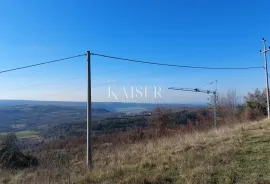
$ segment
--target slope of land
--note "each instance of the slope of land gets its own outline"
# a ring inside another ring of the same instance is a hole
[[[92,171],[87,171],[84,164],[85,152],[84,153],[85,145],[82,144],[75,147],[69,146],[59,149],[49,149],[36,153],[40,160],[40,166],[26,170],[12,171],[0,170],[0,177],[3,183],[83,183],[87,184],[100,183],[155,184],[170,183],[231,183],[270,183],[270,121],[261,121],[251,123],[239,124],[232,127],[225,127],[205,133],[194,133],[186,135],[174,135],[160,138],[156,140],[149,140],[131,144],[112,145],[108,144],[96,145],[94,151],[93,167]]]
[[[59,124],[66,123],[82,123],[86,122],[86,109],[84,108],[64,106],[42,105],[15,105],[17,106],[0,107],[0,132],[22,131],[29,130],[43,130],[46,126]],[[104,119],[105,117],[116,116],[120,114],[118,113],[111,112],[103,108],[92,108],[92,119],[95,120]]]

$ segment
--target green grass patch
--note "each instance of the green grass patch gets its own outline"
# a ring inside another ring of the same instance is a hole
[[[15,133],[19,140],[20,139],[38,139],[40,138],[39,133],[38,131],[26,130],[22,131],[15,132]],[[0,137],[7,135],[8,132],[3,132],[5,133],[0,133]]]

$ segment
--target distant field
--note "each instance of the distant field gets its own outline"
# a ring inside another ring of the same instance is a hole
[[[25,124],[12,124],[11,127],[14,128],[23,128],[27,125]]]
[[[127,107],[125,108],[115,108],[116,113],[117,112],[126,113],[137,113],[148,110],[147,108],[139,107]]]
[[[17,135],[18,139],[36,139],[40,138],[39,136],[39,132],[35,131],[27,130],[23,131],[19,131],[14,133]],[[8,133],[6,132],[4,133],[0,133],[0,136],[4,136]]]

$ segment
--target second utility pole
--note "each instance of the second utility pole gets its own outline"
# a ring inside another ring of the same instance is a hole
[[[266,46],[266,41],[264,38],[262,39],[264,46],[264,50],[259,52],[264,54],[264,66],[266,77],[266,87],[267,103],[267,107],[268,119],[270,118],[270,114],[269,99],[269,89],[268,74],[268,69],[267,62],[267,58],[266,54],[270,49],[267,49]]]

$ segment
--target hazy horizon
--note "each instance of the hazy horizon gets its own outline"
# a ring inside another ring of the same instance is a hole
[[[59,101],[43,100],[32,100],[16,99],[0,99],[0,102],[7,101],[13,101],[17,102],[15,101],[28,102],[61,102],[66,103],[64,102],[71,103],[87,103],[87,101]],[[133,102],[127,103],[127,102],[111,101],[92,101],[92,103],[114,103],[131,104],[158,104],[160,103],[149,103]],[[163,102],[161,103],[160,104],[181,104],[183,105],[188,104],[186,105],[191,104],[191,105],[196,104],[194,105],[199,104],[197,105],[208,104],[203,102],[193,103],[186,103],[170,102]]]

